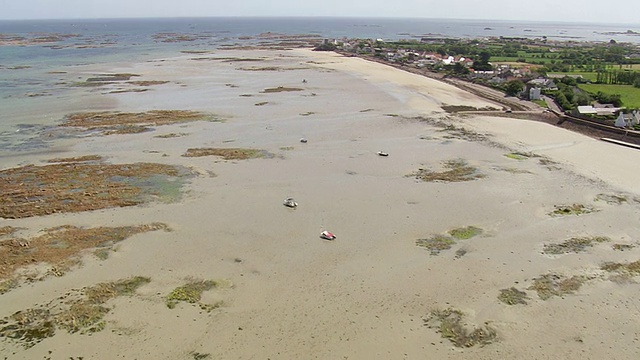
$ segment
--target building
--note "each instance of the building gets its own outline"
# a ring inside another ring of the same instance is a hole
[[[614,126],[616,127],[623,128],[627,126],[627,122],[625,116],[626,115],[622,112],[621,111],[618,117],[615,122]]]
[[[640,124],[640,120],[639,115],[636,110],[633,113],[629,114],[625,114],[621,111],[614,125],[615,126],[620,128],[631,127]]]
[[[549,79],[543,78],[537,78],[539,79],[534,79],[529,81],[527,84],[536,87],[540,88],[544,90],[548,90],[553,91],[558,90],[558,88],[554,81]]]
[[[540,100],[541,98],[541,92],[540,88],[532,87],[529,90],[529,100]]]
[[[620,109],[615,107],[605,107],[583,106],[578,106],[577,108],[578,114],[583,115],[607,116],[615,115]]]

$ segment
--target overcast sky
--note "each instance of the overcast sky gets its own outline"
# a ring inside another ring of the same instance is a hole
[[[198,17],[221,16],[335,16],[358,17],[402,17],[511,20],[589,22],[637,24],[640,28],[640,0],[618,0],[614,2],[599,0],[455,0],[318,0],[311,1],[301,0],[44,0],[0,0],[0,19],[116,18],[129,17]]]

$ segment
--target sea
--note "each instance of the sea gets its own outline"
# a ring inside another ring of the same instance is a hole
[[[180,55],[185,51],[215,50],[222,47],[252,45],[262,41],[258,34],[311,35],[321,39],[364,38],[387,40],[418,39],[425,37],[468,38],[503,37],[546,38],[550,40],[571,41],[625,42],[640,44],[640,24],[604,24],[438,19],[295,17],[280,18],[234,17],[214,18],[111,19],[23,20],[0,20],[0,150],[27,151],[47,146],[40,134],[59,119],[35,111],[56,102],[67,101],[75,89],[71,84],[71,80],[65,77],[66,69],[79,66],[123,62],[140,62]],[[184,35],[189,41],[162,41]]]

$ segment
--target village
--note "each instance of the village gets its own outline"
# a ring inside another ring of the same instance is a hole
[[[506,96],[533,102],[560,115],[573,117],[605,126],[640,132],[640,115],[637,104],[623,104],[619,94],[590,93],[582,89],[581,84],[590,85],[598,82],[613,64],[608,64],[604,60],[630,63],[624,73],[640,74],[634,67],[640,59],[640,50],[637,46],[609,44],[551,41],[545,37],[538,39],[514,38],[491,38],[467,40],[432,37],[424,37],[418,40],[386,41],[382,39],[340,39],[326,40],[316,49],[337,51],[349,56],[357,56],[386,63],[390,65],[412,71],[421,70],[423,74],[441,79],[453,78],[503,91]],[[624,49],[623,57],[609,58],[607,54],[587,60],[578,58],[593,51],[594,45],[612,52]],[[511,56],[495,56],[505,47]]]

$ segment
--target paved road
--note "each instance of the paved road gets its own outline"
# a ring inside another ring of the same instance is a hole
[[[549,108],[550,109],[555,111],[559,113],[563,113],[564,111],[556,104],[554,100],[546,96],[542,95],[541,97],[546,103]]]

